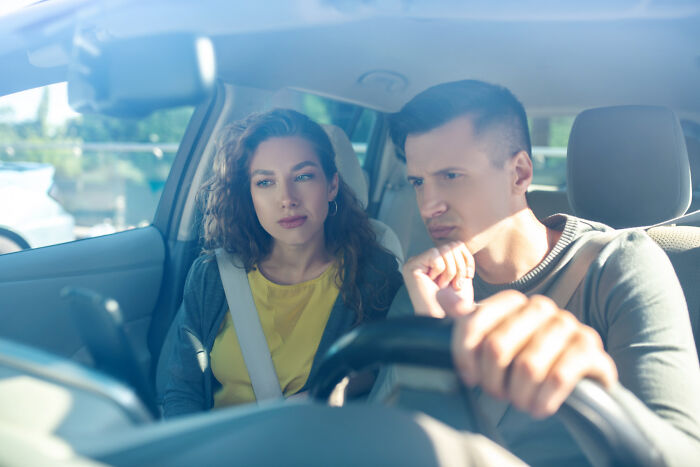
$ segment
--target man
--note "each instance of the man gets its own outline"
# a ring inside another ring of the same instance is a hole
[[[480,386],[479,400],[510,449],[529,463],[585,461],[584,456],[556,418],[550,418],[583,377],[599,381],[633,415],[651,441],[658,445],[668,463],[683,464],[700,457],[700,375],[683,294],[667,256],[642,232],[622,232],[605,246],[567,304],[556,304],[546,296],[558,277],[550,272],[576,260],[575,252],[590,238],[590,232],[610,230],[605,226],[570,216],[555,215],[540,223],[527,205],[526,192],[532,180],[533,169],[528,126],[524,107],[506,88],[469,80],[437,85],[417,95],[391,118],[391,135],[399,153],[405,155],[409,182],[414,186],[419,209],[436,247],[408,260],[402,270],[407,292],[416,314],[458,317],[452,341],[453,355],[462,380],[470,387]],[[407,309],[406,294],[398,294],[389,316]]]

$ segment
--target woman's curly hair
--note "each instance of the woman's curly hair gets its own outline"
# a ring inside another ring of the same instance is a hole
[[[337,172],[334,149],[328,136],[321,126],[306,116],[296,111],[287,109],[277,109],[263,113],[254,113],[225,127],[219,136],[212,177],[200,188],[199,199],[204,204],[203,219],[203,246],[205,251],[210,253],[217,248],[223,248],[241,259],[246,271],[252,270],[272,251],[273,239],[261,225],[254,208],[251,193],[250,162],[259,145],[270,138],[281,137],[300,137],[310,142],[315,150],[326,178],[330,181]],[[355,195],[339,174],[339,189],[336,197],[337,211],[336,215],[328,215],[324,223],[326,250],[338,259],[339,265],[336,281],[345,304],[357,313],[357,323],[363,320],[363,303],[358,283],[358,272],[369,258],[363,252],[372,252],[374,248],[381,249],[367,217]]]

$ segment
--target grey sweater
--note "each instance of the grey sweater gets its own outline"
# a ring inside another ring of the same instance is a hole
[[[637,422],[650,441],[657,445],[669,465],[687,465],[700,462],[700,370],[683,293],[672,266],[666,255],[643,231],[629,231],[619,235],[604,247],[566,307],[582,322],[594,328],[602,337],[606,350],[616,363],[620,384],[613,388],[612,395]],[[532,465],[587,465],[585,455],[556,416],[537,421],[505,402],[494,399],[477,389],[476,399],[511,451]],[[508,284],[488,284],[477,276],[474,281],[476,301],[506,289],[516,289],[528,295],[537,293],[545,295],[557,278],[550,273],[554,267],[571,262],[575,248],[570,247],[580,240],[583,233],[593,230],[610,230],[607,226],[570,216],[556,215],[544,221],[548,227],[562,231],[561,238],[543,261],[521,279]],[[411,308],[403,288],[392,305],[388,317],[406,314]]]

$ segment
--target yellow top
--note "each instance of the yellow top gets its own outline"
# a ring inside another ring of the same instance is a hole
[[[331,265],[317,278],[294,285],[282,285],[271,282],[256,269],[247,274],[254,301],[278,377],[283,394],[289,396],[299,391],[306,383],[314,357],[339,290],[335,282],[336,267]],[[211,354],[211,365],[214,376],[223,385],[214,395],[214,408],[256,401],[229,311],[227,312],[223,326],[215,340]]]

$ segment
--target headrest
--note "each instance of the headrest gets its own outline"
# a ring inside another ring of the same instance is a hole
[[[367,206],[368,198],[368,184],[356,154],[348,137],[342,129],[334,125],[324,124],[323,127],[329,137],[336,155],[335,161],[338,171],[342,178],[352,189],[364,209]]]
[[[567,179],[569,203],[577,216],[605,223],[616,228],[652,225],[684,214],[691,202],[691,184],[688,158],[683,133],[678,119],[672,111],[663,107],[641,106],[620,106],[587,110],[577,116],[570,135],[567,156]]]

